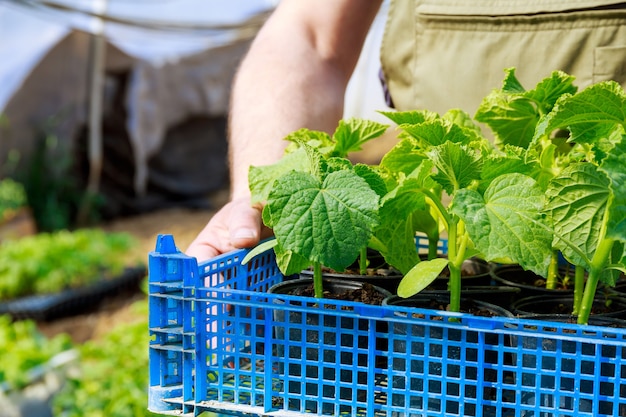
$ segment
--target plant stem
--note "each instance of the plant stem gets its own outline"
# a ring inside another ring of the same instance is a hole
[[[323,298],[323,284],[322,267],[321,263],[317,262],[313,264],[314,272],[314,293],[316,298]]]
[[[362,275],[366,275],[367,273],[368,262],[367,255],[367,247],[365,247],[360,250],[359,261],[359,266],[360,274]]]
[[[585,287],[585,269],[581,266],[575,266],[574,289],[574,298],[573,315],[579,315],[580,310],[582,303],[583,298],[583,294]]]
[[[430,260],[435,259],[438,255],[439,232],[437,230],[437,232],[433,234],[428,236],[428,260]]]
[[[546,289],[555,289],[557,284],[558,270],[558,252],[553,250],[546,280]]]
[[[448,287],[450,295],[450,304],[449,309],[453,312],[460,312],[461,285],[461,265],[463,261],[462,258],[465,252],[464,247],[459,249],[458,244],[457,227],[461,226],[456,219],[451,222],[448,234],[449,262],[448,266],[450,273]]]
[[[591,262],[582,300],[577,320],[578,324],[587,324],[595,296],[596,290],[600,275],[610,258],[610,254],[613,246],[614,240],[609,238],[604,238],[599,244],[591,261]]]

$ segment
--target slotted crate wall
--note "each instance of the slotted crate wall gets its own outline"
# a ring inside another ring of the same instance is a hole
[[[626,416],[626,330],[617,328],[494,317],[482,317],[431,310],[369,305],[328,299],[318,300],[268,293],[269,287],[285,280],[276,266],[270,251],[241,266],[246,250],[232,252],[198,266],[195,260],[179,252],[171,236],[159,236],[156,250],[150,254],[149,267],[150,313],[150,411],[162,414],[196,416],[207,410],[236,415],[305,416],[321,415],[384,416]]]

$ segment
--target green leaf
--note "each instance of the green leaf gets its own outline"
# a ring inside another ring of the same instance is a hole
[[[500,145],[507,144],[528,148],[532,140],[535,128],[539,119],[539,115],[536,107],[533,101],[522,95],[504,95],[500,92],[494,90],[491,94],[484,98],[475,115],[476,120],[485,123],[490,127],[494,134],[496,139],[496,143]]]
[[[493,180],[482,197],[478,192],[468,189],[459,190],[452,201],[451,211],[464,221],[468,233],[478,251],[484,254],[487,260],[508,258],[524,267],[540,275],[546,276],[552,252],[552,233],[542,212],[544,196],[542,191],[532,178],[516,173],[503,175]]]
[[[321,150],[324,154],[326,150],[330,150],[334,145],[333,141],[328,133],[320,131],[316,131],[305,128],[302,128],[289,134],[283,139],[293,143],[293,145],[289,145],[284,154],[288,154],[299,148],[302,143],[305,143],[314,148]]]
[[[244,265],[246,264],[255,257],[267,251],[276,247],[277,243],[276,239],[269,239],[263,242],[262,242],[250,250],[246,255],[241,261],[241,264]]]
[[[306,258],[297,254],[290,250],[286,250],[281,246],[277,244],[274,249],[275,250],[277,266],[278,266],[283,275],[288,276],[293,274],[297,274],[311,266],[311,262]]]
[[[577,87],[572,84],[576,78],[562,71],[554,71],[550,76],[542,80],[536,87],[536,88],[525,93],[525,96],[529,98],[536,103],[541,115],[546,114],[552,110],[555,104],[561,96],[570,95],[576,93]]]
[[[486,124],[493,130],[497,144],[510,144],[528,149],[533,141],[536,127],[541,117],[552,109],[557,99],[565,94],[571,94],[576,91],[576,87],[572,85],[574,77],[559,71],[554,71],[551,75],[540,82],[535,89],[526,91],[516,77],[512,67],[506,70],[506,76],[501,90],[495,90],[483,99],[475,116],[476,120]]]
[[[331,170],[340,170],[343,168],[338,166],[341,162],[335,160],[329,168],[329,163],[325,156],[320,151],[320,150],[304,142],[299,144],[305,151],[308,158],[308,170],[303,172],[308,172],[315,176],[319,181],[323,180],[324,176]],[[344,159],[339,159],[343,162],[348,162]],[[303,171],[302,168],[298,171]]]
[[[357,119],[351,119],[347,120],[340,120],[338,126],[333,135],[335,145],[331,155],[345,157],[351,152],[359,151],[364,143],[380,136],[386,131],[389,126],[369,120]]]
[[[472,182],[480,179],[482,167],[482,159],[480,153],[466,146],[457,143],[447,142],[428,150],[427,155],[433,163],[438,172],[433,177],[443,188],[449,195],[453,195],[457,190],[468,187]]]
[[[384,245],[379,251],[387,263],[397,269],[402,273],[408,272],[419,260],[419,255],[416,248],[415,241],[415,229],[412,220],[412,214],[405,217],[398,217],[386,224],[385,227],[380,227],[376,229],[375,234],[376,239]]]
[[[546,210],[553,219],[554,229],[554,247],[560,250],[571,263],[587,268],[589,261],[593,256],[600,241],[604,236],[600,236],[609,197],[608,178],[591,163],[576,163],[567,167],[550,182],[546,195]],[[572,246],[580,250],[585,255],[587,259],[582,258]]]
[[[515,68],[511,67],[505,69],[505,77],[503,81],[502,92],[510,94],[519,93],[523,93],[526,91],[525,89],[517,78],[515,74]]]
[[[311,263],[318,262],[336,270],[343,270],[356,258],[361,248],[365,247],[379,221],[378,216],[378,196],[361,177],[351,171],[336,171],[327,175],[323,182],[307,173],[293,172],[287,174],[276,181],[263,213],[264,220],[268,226],[273,228],[277,241],[286,250],[290,250],[308,259]]]
[[[480,193],[484,192],[491,182],[496,178],[504,174],[511,173],[519,173],[534,177],[534,174],[540,169],[535,162],[526,162],[526,151],[522,148],[506,145],[500,154],[489,154],[483,157],[483,164],[481,174],[480,184],[478,190]]]
[[[261,202],[267,200],[270,191],[276,178],[280,177],[290,171],[294,170],[310,172],[309,160],[305,151],[302,147],[297,150],[285,155],[275,164],[263,166],[250,166],[248,174],[249,186],[252,196],[252,203]]]
[[[458,125],[443,119],[438,119],[418,124],[413,125],[405,124],[399,126],[403,131],[416,140],[417,147],[421,149],[428,149],[433,146],[437,146],[448,142],[468,144],[475,138],[473,133],[469,133]]]
[[[410,111],[396,111],[392,112],[384,111],[379,111],[379,113],[387,117],[393,122],[398,125],[409,124],[418,124],[439,118],[438,114],[434,112],[425,110],[412,110]]]
[[[365,164],[355,164],[354,169],[355,173],[365,180],[373,191],[377,193],[382,198],[387,192],[386,183],[377,170]]]
[[[442,117],[443,120],[446,120],[461,128],[467,137],[469,141],[479,141],[486,140],[482,135],[481,129],[474,121],[470,115],[466,112],[462,110],[458,109],[451,109],[445,113]]]
[[[406,138],[398,143],[384,155],[380,163],[380,167],[394,173],[403,173],[408,175],[418,167],[426,157],[422,154],[416,151],[416,144],[414,138]]]
[[[397,292],[398,296],[406,298],[417,294],[433,282],[442,272],[448,264],[448,258],[436,258],[432,260],[419,262],[404,276],[399,285]]]
[[[571,133],[571,142],[595,144],[602,138],[608,137],[617,129],[623,131],[626,120],[626,95],[620,85],[612,80],[591,85],[591,86],[574,95],[565,95],[558,100],[554,108],[547,117],[543,119],[537,127],[536,136],[547,135],[558,129],[568,129]]]
[[[428,160],[412,173],[413,174],[400,180],[397,187],[392,190],[383,197],[380,204],[380,210],[381,224],[384,225],[395,221],[399,218],[406,218],[413,212],[417,210],[422,210],[426,208],[425,199],[423,189],[430,189],[437,185],[429,176],[432,165]]]
[[[621,140],[615,146],[600,166],[600,170],[604,172],[609,178],[609,187],[611,195],[610,206],[608,213],[609,216],[607,224],[607,237],[626,242],[626,135],[623,135]]]

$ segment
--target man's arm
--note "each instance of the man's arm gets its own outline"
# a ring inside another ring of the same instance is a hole
[[[240,247],[248,247],[257,243],[261,237],[260,207],[251,207],[247,176],[250,165],[267,165],[277,161],[282,155],[287,142],[281,140],[291,132],[304,127],[332,133],[342,115],[345,89],[359,57],[362,46],[370,26],[380,6],[381,0],[282,0],[256,37],[235,78],[232,94],[229,127],[231,183],[231,201],[216,214],[187,250],[188,254],[203,260]]]

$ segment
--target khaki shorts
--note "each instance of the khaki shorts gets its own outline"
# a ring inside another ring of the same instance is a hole
[[[398,110],[425,109],[443,113],[451,108],[460,108],[473,115],[481,101],[492,89],[500,87],[504,76],[503,68],[516,67],[516,74],[526,89],[534,88],[536,83],[558,68],[577,77],[575,83],[580,89],[594,82],[612,79],[626,86],[626,3],[615,1],[547,0],[391,0],[388,20],[381,49],[382,68],[395,106]]]

